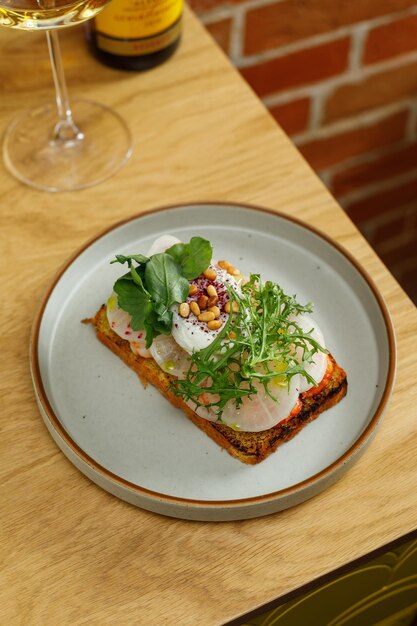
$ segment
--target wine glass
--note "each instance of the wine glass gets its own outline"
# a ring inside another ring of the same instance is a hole
[[[110,0],[0,0],[0,25],[28,31],[45,30],[46,34],[56,94],[56,107],[51,104],[27,111],[12,121],[6,131],[3,146],[3,156],[7,168],[19,180],[34,187],[49,191],[68,191],[90,187],[109,177],[125,163],[131,154],[131,136],[126,124],[117,113],[98,103],[83,99],[75,100],[70,106],[61,57],[57,29],[77,24],[93,18]]]

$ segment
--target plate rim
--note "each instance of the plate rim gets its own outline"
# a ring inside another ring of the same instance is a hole
[[[42,409],[43,417],[48,419],[49,425],[78,458],[104,479],[147,499],[173,505],[177,504],[198,509],[202,507],[212,509],[253,505],[279,500],[318,484],[338,471],[353,458],[372,437],[381,420],[394,386],[397,361],[395,333],[389,310],[373,279],[349,251],[321,230],[292,215],[288,215],[278,210],[248,203],[209,200],[166,205],[150,208],[113,223],[86,241],[62,264],[53,277],[43,296],[32,326],[30,338],[30,365],[35,394]],[[85,250],[91,247],[94,243],[120,227],[147,216],[161,212],[203,206],[227,206],[257,211],[271,215],[292,223],[312,233],[337,250],[352,265],[365,281],[376,300],[383,317],[388,341],[388,371],[382,396],[367,427],[348,449],[338,458],[319,472],[289,487],[261,495],[228,500],[202,500],[165,494],[143,487],[123,478],[109,470],[96,461],[77,444],[66,430],[51,406],[43,384],[38,355],[39,334],[44,312],[55,287],[65,272]]]

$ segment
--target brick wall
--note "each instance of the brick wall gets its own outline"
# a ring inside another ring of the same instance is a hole
[[[277,120],[292,138],[301,151],[413,299],[417,302],[417,0],[190,0],[191,6]]]

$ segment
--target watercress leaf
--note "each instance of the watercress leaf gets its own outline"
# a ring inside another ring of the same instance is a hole
[[[109,262],[112,264],[117,263],[125,264],[124,263],[128,260],[126,256],[122,255],[116,255],[116,258]]]
[[[137,262],[139,264],[145,264],[149,261],[149,257],[140,254],[134,255],[126,255],[128,256],[117,254],[115,259],[110,262],[114,263],[118,262],[122,264],[123,264],[132,260]]]
[[[189,243],[181,243],[175,244],[165,251],[176,261],[176,263],[180,266],[182,274],[189,280],[195,279],[198,276],[209,266],[212,256],[212,247],[209,241],[200,237],[192,237]]]
[[[156,320],[164,325],[170,329],[171,329],[173,315],[171,310],[166,308],[164,304],[160,302],[154,304],[154,309],[156,316]]]
[[[144,266],[139,266],[135,268],[131,265],[130,272],[131,276],[133,280],[140,289],[142,291],[146,292],[146,290],[144,284],[144,279],[145,273]]]
[[[145,328],[145,321],[152,309],[152,303],[148,294],[140,289],[131,279],[120,278],[114,285],[114,290],[118,297],[118,303],[121,308],[130,314],[132,318],[130,323],[133,330],[137,331]]]
[[[122,280],[120,279],[126,280],[133,281],[133,277],[130,271],[129,269],[129,271],[119,278],[118,280]]]
[[[151,323],[145,320],[144,327],[144,329],[146,333],[146,347],[148,350],[151,346],[154,338],[160,334],[160,333],[156,331]]]
[[[172,320],[172,313],[170,310],[166,310],[163,315],[160,315],[153,309],[147,318],[147,320],[159,334],[163,334],[167,335],[171,334]]]
[[[136,254],[138,255],[129,255],[128,259],[129,258],[135,261],[139,264],[146,264],[150,259],[150,258],[140,254]]]
[[[188,297],[189,285],[188,280],[182,276],[180,268],[171,256],[165,253],[160,253],[152,256],[146,266],[145,275],[145,279],[148,290],[155,302],[164,303],[166,310],[173,304],[182,302]]]

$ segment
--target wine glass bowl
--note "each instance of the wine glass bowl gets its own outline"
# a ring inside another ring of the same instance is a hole
[[[0,0],[0,25],[6,27],[32,31],[35,30],[46,30],[66,27],[83,22],[94,17],[99,12],[108,4],[110,0],[77,0],[73,1],[63,0],[46,1],[28,0]]]
[[[101,182],[116,172],[131,156],[131,135],[123,119],[114,111],[102,104],[83,99],[76,100],[70,105],[62,63],[57,30],[80,23],[92,18],[108,4],[108,0],[0,0],[0,25],[15,29],[30,31],[44,30],[46,34],[56,95],[56,107],[49,105],[31,109],[22,113],[9,124],[4,137],[3,148],[4,163],[11,174],[25,184],[47,191],[68,191],[86,188]]]

